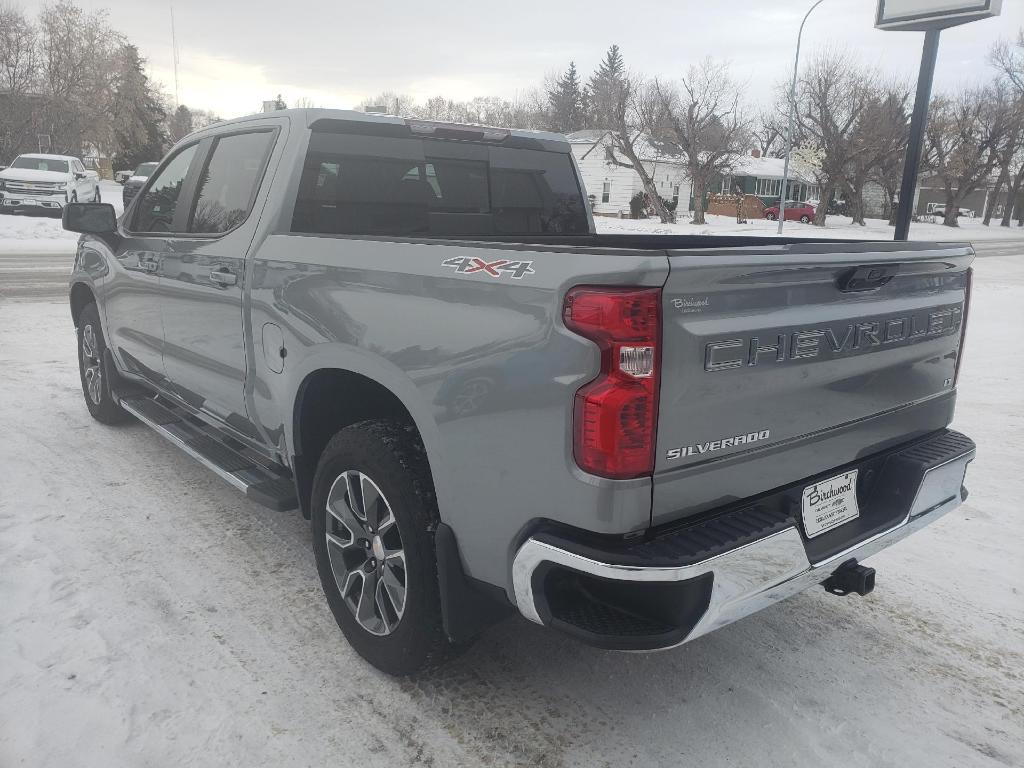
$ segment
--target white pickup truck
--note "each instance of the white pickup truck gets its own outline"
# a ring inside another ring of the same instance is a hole
[[[87,170],[80,159],[72,156],[41,154],[25,154],[16,157],[9,167],[0,172],[0,212],[10,212],[36,210],[61,212],[66,203],[73,202],[99,202],[101,198],[98,173]]]

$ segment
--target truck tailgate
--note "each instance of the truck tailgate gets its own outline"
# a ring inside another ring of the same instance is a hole
[[[652,524],[658,525],[776,488],[838,467],[866,455],[945,427],[951,419],[972,251],[968,245],[908,243],[816,243],[669,252],[670,272],[663,294],[662,372]]]

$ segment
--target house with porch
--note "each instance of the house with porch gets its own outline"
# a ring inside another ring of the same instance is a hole
[[[750,155],[739,158],[734,165],[732,173],[720,178],[718,182],[709,192],[714,193],[733,194],[738,186],[745,195],[757,196],[766,207],[778,204],[781,194],[785,159],[761,156],[760,150],[754,149]],[[802,202],[820,199],[820,189],[812,179],[801,177],[791,164],[790,170],[788,199]]]
[[[600,216],[629,216],[630,201],[636,193],[645,191],[639,175],[634,169],[617,164],[630,162],[615,148],[610,132],[606,130],[583,130],[566,135],[579,168],[585,194],[590,200],[594,214]],[[640,135],[636,143],[636,151],[646,171],[654,180],[659,195],[666,200],[682,204],[684,211],[691,198],[691,185],[686,175],[684,157],[672,151],[671,147],[656,141],[646,135]]]

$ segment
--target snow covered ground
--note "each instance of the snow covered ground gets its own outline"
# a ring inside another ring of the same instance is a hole
[[[706,215],[706,225],[694,225],[687,219],[681,218],[677,224],[662,224],[656,219],[636,220],[595,217],[597,231],[609,234],[630,233],[663,234],[776,236],[778,223],[762,219],[742,225],[736,223],[735,217]],[[1024,228],[1017,227],[1015,219],[1010,228],[1003,228],[995,222],[986,228],[980,218],[972,219],[962,218],[958,229],[931,223],[912,223],[909,236],[911,240],[926,241],[965,241],[1019,239],[1024,240]],[[784,229],[784,237],[829,237],[843,239],[893,240],[894,228],[881,219],[867,219],[866,226],[852,225],[849,217],[829,216],[824,229],[787,220]]]
[[[0,214],[0,253],[10,252],[25,253],[47,253],[74,252],[78,235],[62,229],[60,217],[35,214]],[[122,186],[111,181],[101,181],[101,200],[113,204],[118,216],[123,211]]]
[[[407,682],[389,679],[369,667],[345,644],[322,597],[310,549],[309,525],[298,515],[272,512],[253,504],[140,424],[109,429],[91,420],[82,401],[66,304],[0,300],[0,765],[4,768],[183,766],[507,766],[606,768],[669,766],[835,766],[951,768],[1024,765],[1024,389],[1024,356],[1014,353],[1024,324],[1024,260],[1014,256],[979,257],[956,426],[979,442],[978,458],[968,473],[969,501],[958,511],[870,561],[878,570],[878,587],[868,598],[836,598],[814,590],[673,651],[648,656],[597,651],[516,618],[491,629],[466,655],[440,670]]]

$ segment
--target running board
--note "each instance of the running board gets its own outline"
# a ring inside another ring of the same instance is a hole
[[[282,511],[299,508],[294,480],[287,470],[257,455],[237,441],[223,434],[169,401],[158,396],[134,395],[118,399],[121,407],[173,444],[245,494],[250,500],[272,509]]]

